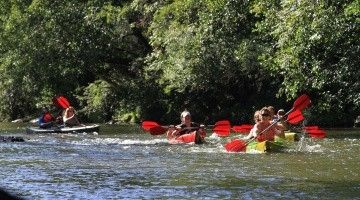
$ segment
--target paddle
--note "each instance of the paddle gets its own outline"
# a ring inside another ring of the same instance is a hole
[[[310,137],[315,138],[325,138],[326,136],[326,132],[324,130],[318,129],[309,129],[311,130],[307,130],[306,133],[308,133]]]
[[[218,120],[215,124],[215,125],[212,126],[230,126],[230,121],[228,120],[221,120],[219,122]],[[208,125],[211,126],[213,125]]]
[[[322,129],[321,129],[317,126],[307,126],[303,129],[305,129],[304,132],[306,132],[310,137],[315,138],[325,138],[326,136],[326,132]]]
[[[249,124],[245,124],[241,125],[236,125],[232,127],[232,130],[235,132],[243,134],[248,134],[253,127],[253,125]]]
[[[300,110],[296,110],[292,112],[291,112],[288,116],[286,121],[292,124],[297,124],[305,119],[304,118],[304,117],[301,111]]]
[[[160,126],[157,122],[151,121],[143,121],[142,123],[142,127],[145,131],[149,131],[150,129],[155,127]]]
[[[248,140],[247,142],[239,139],[236,139],[232,141],[225,144],[225,149],[229,152],[237,152],[244,151],[246,150],[246,146],[251,142],[257,138],[251,138],[253,139]],[[305,94],[303,94],[295,100],[292,108],[286,113],[285,113],[283,117],[285,117],[295,110],[299,110],[300,111],[306,108],[310,103],[311,102],[309,97]],[[273,126],[278,123],[281,119],[282,118],[279,118],[271,124],[258,134],[258,137],[267,131]]]
[[[142,124],[142,128],[146,131],[150,133],[152,135],[160,135],[166,133],[166,131],[171,127],[167,126],[162,126],[157,123],[158,122],[150,121],[143,121]],[[209,125],[206,127],[213,127],[212,130],[217,134],[220,136],[226,136],[230,134],[230,122],[227,120],[222,120],[217,122],[216,121],[215,125]],[[189,129],[194,129],[199,127],[186,127]]]
[[[296,110],[292,112],[288,115],[288,116],[286,121],[292,124],[296,124],[305,119],[304,118],[304,117],[301,112],[302,111]],[[255,125],[248,124],[244,124],[242,125],[236,125],[232,127],[232,129],[234,132],[238,132],[244,134],[248,134],[253,127]]]
[[[319,126],[307,126],[306,125],[305,130],[308,130],[319,129]]]
[[[231,125],[229,120],[223,120],[216,122],[212,130],[215,133],[220,137],[225,137],[230,135],[230,133]]]
[[[291,110],[287,112],[289,113],[293,111],[294,110],[299,110],[301,111],[306,108],[310,105],[311,101],[308,95],[304,94],[302,95],[296,99]]]
[[[149,131],[151,135],[161,135],[165,133],[167,132],[165,131],[167,131],[169,127],[168,126],[166,127],[160,126],[156,126],[151,128],[147,131]]]
[[[53,103],[57,106],[63,109],[65,109],[71,106],[70,105],[70,104],[66,97],[59,95],[61,96],[57,96],[53,98]]]

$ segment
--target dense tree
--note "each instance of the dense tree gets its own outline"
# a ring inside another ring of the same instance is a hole
[[[185,1],[173,1],[156,12],[150,28],[151,34],[151,44],[154,50],[149,58],[148,76],[157,76],[158,83],[162,85],[165,93],[171,99],[169,103],[176,106],[169,107],[169,113],[178,112],[182,109],[187,108],[199,113],[208,113],[207,117],[237,117],[245,112],[252,111],[249,107],[263,102],[255,101],[259,94],[268,97],[274,95],[275,90],[270,84],[280,83],[267,75],[267,71],[262,69],[257,59],[262,45],[254,43],[255,36],[251,34],[255,21],[249,10],[249,3],[245,1],[205,1],[187,0]],[[273,94],[267,96],[267,92]],[[210,113],[217,116],[209,116]]]
[[[279,91],[282,94],[293,97],[300,91],[308,91],[315,100],[314,104],[316,108],[313,116],[324,111],[334,114],[329,119],[334,123],[340,120],[341,124],[347,117],[351,119],[359,112],[360,86],[358,81],[359,73],[358,67],[359,63],[359,40],[359,16],[360,6],[358,1],[338,1],[334,2],[326,1],[305,1],[285,0],[283,1],[258,1],[258,3],[254,4],[252,9],[261,19],[257,24],[258,30],[263,36],[263,40],[267,41],[269,50],[264,52],[262,58],[266,66],[273,71],[274,74],[281,74],[284,80]],[[339,117],[337,120],[335,116]]]
[[[35,102],[42,104],[49,103],[52,96],[59,93],[63,93],[70,97],[74,105],[78,103],[74,98],[76,94],[82,94],[82,89],[98,79],[103,79],[115,82],[130,80],[137,76],[138,70],[142,65],[140,60],[149,49],[149,45],[144,40],[142,35],[133,31],[128,16],[127,7],[129,3],[124,2],[115,4],[111,1],[90,1],[86,3],[77,1],[39,1],[17,2],[3,1],[1,7],[5,11],[2,18],[4,22],[2,25],[1,48],[2,55],[0,59],[2,74],[1,83],[2,91],[1,102],[3,116],[8,115],[12,118],[30,114],[34,111]],[[26,110],[18,110],[22,107]]]
[[[308,114],[310,121],[327,125],[351,125],[353,117],[360,112],[359,71],[359,16],[360,6],[357,0],[329,1],[271,0],[203,0],[134,0],[120,1],[116,0],[64,1],[35,0],[15,1],[5,0],[0,2],[0,119],[12,119],[33,115],[40,106],[51,103],[51,98],[57,94],[65,94],[80,111],[83,118],[92,121],[138,121],[145,118],[171,122],[178,119],[178,113],[186,108],[193,112],[196,120],[210,123],[221,118],[230,118],[234,123],[249,121],[254,111],[268,104],[287,108],[295,97],[305,91],[312,97],[313,107]],[[332,113],[332,118],[320,116],[327,113]]]

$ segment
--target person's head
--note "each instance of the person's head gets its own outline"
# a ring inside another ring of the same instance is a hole
[[[271,116],[274,116],[276,112],[275,113],[275,108],[272,106],[268,106],[266,107],[270,113]]]
[[[271,113],[267,108],[264,108],[260,110],[260,119],[263,121],[269,120],[269,122],[272,118]]]
[[[191,123],[191,115],[189,111],[185,110],[181,113],[180,118],[181,118],[181,122],[185,124],[187,123]]]
[[[67,116],[71,116],[75,114],[75,109],[71,106],[66,109],[66,114]]]
[[[256,112],[255,110],[254,117],[254,122],[256,123],[260,121],[260,112],[258,109]]]
[[[277,113],[278,116],[284,116],[285,114],[285,113],[284,109],[279,109]]]

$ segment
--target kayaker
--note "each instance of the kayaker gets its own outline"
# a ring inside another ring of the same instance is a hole
[[[271,120],[276,120],[277,116],[275,109],[273,106],[266,106],[268,107],[264,107],[267,108],[269,110],[271,118],[273,119]]]
[[[256,137],[256,129],[254,125],[253,127],[250,131],[249,134],[244,138],[248,140],[249,139]],[[255,112],[253,117],[255,124],[261,121],[260,118],[260,110],[258,110],[256,111]]]
[[[285,113],[284,109],[279,109],[277,113],[277,117],[278,119],[283,117],[285,114]]]
[[[277,125],[279,129],[284,130],[282,131],[288,130],[288,123],[286,122],[284,117],[285,113],[284,109],[279,109],[277,113],[273,119],[272,118],[272,123],[278,122],[277,123]]]
[[[55,119],[47,107],[44,107],[42,110],[42,116],[39,118],[38,123],[40,128],[48,128],[52,127],[55,122]]]
[[[203,127],[205,126],[201,125],[200,125],[194,122],[192,122],[191,115],[189,111],[186,110],[182,112],[180,116],[181,122],[181,124],[174,126],[170,126],[169,130],[167,132],[167,136],[169,140],[179,137],[183,135],[191,133],[196,130],[196,134],[195,143],[200,144],[200,143],[204,143],[204,138],[206,134]]]
[[[259,142],[267,140],[272,141],[274,140],[275,135],[276,135],[282,138],[286,138],[282,129],[278,124],[272,125],[272,119],[270,111],[265,107],[260,110],[260,121],[256,123],[253,129],[250,134],[245,138],[247,139],[256,138]],[[267,127],[271,126],[267,131],[263,132]],[[262,133],[261,134],[261,135],[258,134]]]
[[[64,111],[63,118],[63,122],[65,126],[77,126],[81,125],[78,119],[77,118],[75,109],[71,106],[69,107]]]

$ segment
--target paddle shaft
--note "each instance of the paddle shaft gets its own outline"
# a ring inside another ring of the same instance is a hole
[[[293,111],[296,108],[294,107],[291,109],[280,118],[279,118],[273,122],[267,127],[258,134],[257,137],[252,138],[246,142],[246,146],[247,145],[253,141],[258,137],[263,134],[271,128],[276,124],[283,118]]]

